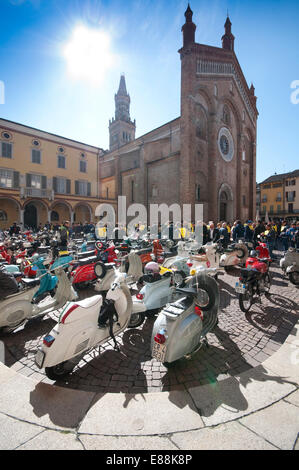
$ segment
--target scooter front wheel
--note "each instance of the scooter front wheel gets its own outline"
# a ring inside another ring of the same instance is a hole
[[[136,328],[140,326],[144,322],[145,316],[143,312],[138,312],[140,313],[133,313],[131,316],[128,326],[129,329]]]

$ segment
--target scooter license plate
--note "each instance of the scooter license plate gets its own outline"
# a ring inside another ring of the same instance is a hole
[[[152,357],[156,359],[160,362],[164,362],[165,357],[166,353],[166,349],[167,349],[165,344],[160,344],[155,342],[153,346],[152,353]]]
[[[236,282],[236,284],[235,289],[237,293],[245,294],[244,293],[246,292],[246,288],[245,284],[238,282]]]
[[[45,353],[40,349],[38,349],[38,350],[35,357],[35,361],[36,365],[40,368],[42,368],[44,361],[45,357]]]

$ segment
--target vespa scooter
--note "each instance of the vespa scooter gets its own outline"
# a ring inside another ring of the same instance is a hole
[[[143,323],[144,319],[142,315],[132,317],[132,300],[130,292],[125,281],[126,274],[119,273],[115,281],[109,290],[104,301],[102,295],[97,295],[75,303],[71,302],[67,304],[61,314],[57,324],[45,338],[44,336],[43,342],[36,355],[35,361],[39,368],[45,368],[46,375],[52,380],[58,380],[69,374],[80,361],[87,351],[106,342],[112,338],[116,349],[118,348],[115,336],[118,335],[128,327],[136,327]]]
[[[206,341],[206,336],[216,325],[218,321],[219,295],[219,289],[216,281],[210,276],[204,273],[189,278],[187,287],[175,289],[182,295],[180,299],[165,306],[160,312],[154,324],[152,333],[151,344],[152,357],[161,362],[167,367],[179,360],[185,357],[189,358],[200,349]]]
[[[289,278],[290,282],[295,285],[299,285],[299,251],[295,249],[297,248],[290,247],[283,257],[280,261],[280,267]]]
[[[31,319],[43,316],[64,306],[67,301],[74,300],[78,297],[71,284],[62,266],[56,270],[57,272],[58,282],[57,289],[53,298],[47,299],[37,304],[32,301],[38,288],[41,279],[30,279],[22,278],[22,284],[24,285],[24,289],[17,293],[8,296],[0,301],[0,331],[3,333],[10,333]]]

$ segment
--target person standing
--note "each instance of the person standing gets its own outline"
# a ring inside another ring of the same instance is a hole
[[[226,222],[223,222],[221,228],[219,230],[219,235],[224,237],[222,243],[223,247],[226,248],[227,248],[228,245],[230,240],[230,236],[228,231]]]
[[[236,225],[233,232],[233,238],[234,242],[238,241],[239,239],[244,238],[244,227],[240,220],[237,220],[236,223]]]
[[[208,237],[208,241],[209,241],[214,243],[219,240],[220,236],[219,230],[217,227],[216,229],[213,221],[211,221],[209,222]]]

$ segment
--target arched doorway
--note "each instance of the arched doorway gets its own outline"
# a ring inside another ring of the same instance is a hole
[[[233,194],[233,192],[231,188],[228,184],[224,183],[223,183],[220,188],[218,195],[218,220],[221,221],[229,222],[233,222],[234,218]]]
[[[227,219],[227,207],[228,199],[227,195],[225,191],[222,191],[221,195],[220,196],[220,202],[219,219],[222,221],[226,221]]]
[[[35,205],[33,204],[28,204],[25,209],[24,214],[24,226],[31,229],[35,230],[37,227],[37,209]]]

